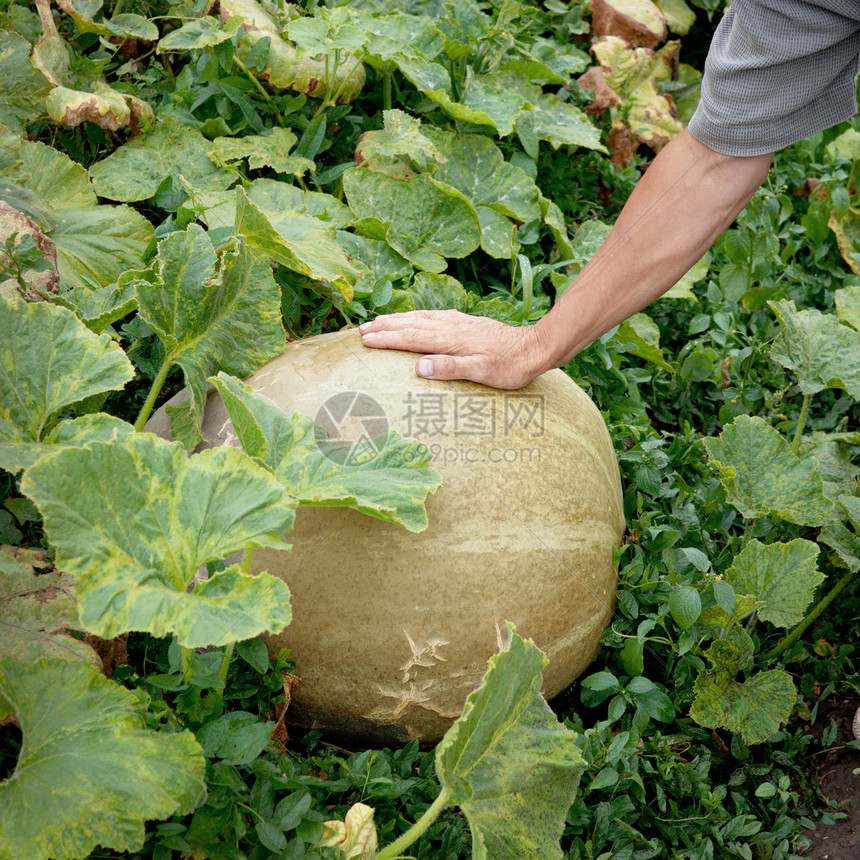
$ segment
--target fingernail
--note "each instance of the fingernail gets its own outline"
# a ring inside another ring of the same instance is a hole
[[[358,326],[360,332],[363,333],[367,330],[370,324],[369,322],[366,322]]]
[[[430,377],[433,373],[433,361],[428,358],[423,358],[419,360],[417,367],[417,374],[423,377]]]

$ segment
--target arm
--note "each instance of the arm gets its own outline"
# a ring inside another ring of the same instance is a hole
[[[680,279],[732,222],[767,176],[772,154],[748,157],[724,156],[698,142],[685,130],[662,150],[636,186],[606,241],[547,315],[532,327],[513,327],[485,318],[468,316],[455,311],[417,311],[380,317],[359,327],[364,345],[426,353],[417,366],[418,374],[436,379],[468,379],[501,388],[518,388],[546,370],[563,365],[603,333],[654,301]]]

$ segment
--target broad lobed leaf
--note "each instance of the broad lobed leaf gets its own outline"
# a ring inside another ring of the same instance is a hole
[[[468,819],[473,839],[472,857],[476,860],[520,860],[524,857],[562,858],[559,839],[585,763],[576,744],[576,734],[560,724],[539,692],[546,657],[531,641],[523,640],[509,624],[505,649],[490,659],[488,670],[479,688],[468,696],[462,714],[436,748],[436,772],[440,782],[451,794],[451,802],[459,805]]]
[[[14,773],[0,785],[0,856],[44,860],[51,858],[85,858],[98,845],[117,851],[138,851],[144,846],[144,821],[192,811],[206,796],[203,755],[191,732],[159,733],[146,728],[142,698],[100,675],[88,663],[45,660],[35,663],[0,660],[0,696],[9,700],[22,728],[23,740]]]
[[[428,524],[424,505],[427,494],[436,490],[441,483],[438,473],[429,467],[431,455],[425,445],[414,440],[405,440],[393,431],[373,441],[371,456],[363,461],[335,449],[327,442],[324,431],[309,418],[296,413],[288,417],[270,400],[236,379],[222,373],[211,379],[224,403],[240,443],[246,453],[263,461],[287,491],[303,505],[322,506],[345,506],[386,521],[400,524],[412,531],[422,531]]]
[[[295,503],[271,475],[235,448],[211,449],[187,459],[180,443],[169,443],[143,433],[118,442],[92,444],[87,448],[66,448],[42,458],[23,476],[22,491],[34,501],[44,518],[46,531],[56,551],[58,565],[76,578],[80,619],[87,629],[105,638],[136,629],[160,636],[174,633],[180,643],[190,648],[241,640],[265,631],[281,630],[290,620],[288,592],[283,583],[268,576],[246,577],[234,566],[198,583],[189,591],[201,566],[253,547],[288,548],[283,536],[293,524]]]

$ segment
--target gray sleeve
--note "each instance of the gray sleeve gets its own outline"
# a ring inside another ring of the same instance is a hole
[[[700,104],[688,125],[694,139],[721,153],[740,157],[770,153],[851,117],[857,112],[856,83],[860,50],[860,3],[841,0],[813,2],[805,0],[734,0],[715,33],[705,64]]]

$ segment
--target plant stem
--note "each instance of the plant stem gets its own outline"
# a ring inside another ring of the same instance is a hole
[[[755,523],[755,519],[751,519],[747,521],[742,540],[742,546],[746,546],[748,543],[752,534],[752,530]]]
[[[774,647],[762,655],[761,659],[766,660],[774,658],[797,641],[807,629],[838,595],[844,588],[857,579],[857,571],[849,571],[841,577],[834,586],[807,615],[802,622],[781,639]]]
[[[250,548],[244,552],[240,565],[241,572],[246,574],[249,573],[252,560],[254,553],[254,548]]]
[[[429,827],[438,816],[446,804],[451,794],[451,789],[444,786],[437,798],[414,825],[397,839],[378,853],[377,860],[391,860],[400,856],[402,852],[417,840]]]
[[[391,110],[392,106],[392,97],[391,74],[388,70],[383,74],[383,110]]]
[[[225,646],[225,648],[221,663],[218,672],[218,676],[222,682],[226,683],[227,672],[233,655],[234,647],[234,643],[232,642]]]
[[[151,413],[156,400],[166,379],[169,370],[172,364],[172,358],[167,358],[161,367],[153,382],[146,400],[136,421],[133,428],[140,433]]]
[[[803,430],[806,422],[812,395],[804,395],[800,414],[791,446],[792,453],[797,455],[799,448]]]

